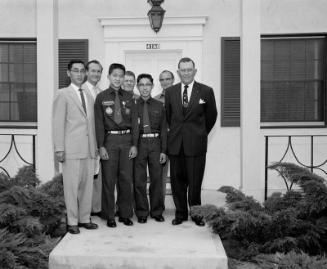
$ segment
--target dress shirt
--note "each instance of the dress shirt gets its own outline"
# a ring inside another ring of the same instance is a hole
[[[192,94],[192,90],[194,82],[194,80],[189,84],[188,85],[187,91],[188,99],[188,103],[190,102],[191,94]],[[181,83],[181,96],[183,102],[183,93],[185,84]]]
[[[92,96],[94,100],[95,100],[98,93],[100,92],[98,87],[93,85],[88,81],[85,82],[85,83],[88,88],[89,89]]]
[[[73,88],[77,95],[79,100],[80,100],[81,105],[82,105],[82,101],[79,89],[81,89],[81,87],[76,86],[76,85],[72,83],[69,85]],[[81,91],[84,96],[85,103],[86,107],[86,111],[88,108],[87,99],[84,91],[86,90],[83,90]]]

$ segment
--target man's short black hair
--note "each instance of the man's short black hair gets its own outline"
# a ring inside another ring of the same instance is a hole
[[[125,73],[125,75],[129,76],[133,76],[135,80],[135,77],[136,79],[134,72],[133,72],[129,70],[128,69]]]
[[[149,74],[145,73],[141,73],[143,74],[138,75],[137,79],[137,83],[139,83],[140,80],[144,78],[146,78],[150,80],[153,85],[153,77]]]
[[[85,63],[81,60],[77,59],[73,59],[71,60],[70,60],[69,64],[68,62],[67,70],[71,70],[71,69],[73,65],[74,64],[78,63],[83,65],[85,69]]]
[[[174,75],[171,71],[167,70],[163,70],[160,74],[159,76],[164,73],[169,73],[170,74],[172,79],[174,79]]]
[[[191,58],[187,57],[184,57],[180,59],[178,63],[178,69],[180,67],[180,63],[191,62],[193,63],[193,67],[195,68],[195,64],[193,60]]]
[[[92,60],[90,61],[86,64],[86,68],[87,72],[89,69],[89,65],[93,63],[96,64],[98,64],[100,66],[101,70],[102,73],[103,68],[101,64],[98,60]]]
[[[108,70],[109,75],[114,71],[112,70],[118,69],[122,70],[125,76],[125,74],[126,70],[124,65],[123,65],[119,63],[112,63],[109,67],[109,72]]]

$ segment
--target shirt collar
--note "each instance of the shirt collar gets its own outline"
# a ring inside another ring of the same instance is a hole
[[[79,93],[79,89],[81,89],[76,85],[72,83],[69,85],[78,93]]]
[[[86,83],[87,87],[91,90],[96,88],[97,87],[93,85],[88,81],[84,82]]]
[[[109,85],[109,90],[111,94],[112,92],[114,95],[116,90],[110,86]],[[120,88],[119,87],[118,94],[121,95],[122,95],[122,91],[124,91]]]
[[[145,101],[141,96],[139,98],[142,104],[146,102],[149,104],[151,103],[153,98],[151,97]]]
[[[188,85],[187,91],[192,90],[194,84],[194,80],[189,84]],[[184,88],[185,84],[181,83],[182,87],[182,90],[184,90]]]

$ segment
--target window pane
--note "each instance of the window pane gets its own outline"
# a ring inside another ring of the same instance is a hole
[[[20,121],[28,121],[26,122],[32,121],[36,121],[37,115],[36,93],[34,92],[21,92],[17,93],[18,104],[19,118]]]
[[[0,62],[0,82],[7,82],[8,80],[8,64],[1,64]]]
[[[36,63],[36,51],[35,44],[25,44],[24,47],[24,63]]]
[[[3,101],[7,101],[11,100],[9,98],[10,95],[9,94],[9,86],[8,84],[0,83],[0,100]]]
[[[36,72],[37,74],[36,68],[36,64],[24,64],[24,82],[36,82]]]
[[[10,64],[9,67],[9,80],[12,82],[23,82],[24,80],[23,65],[21,64]]]
[[[0,120],[4,121],[8,121],[9,119],[9,103],[1,102],[0,103]]]
[[[8,44],[0,44],[0,62],[8,62],[9,57],[7,56],[9,55],[8,50]]]
[[[14,102],[11,102],[10,107],[11,116],[10,120],[13,121],[19,121],[20,117],[19,116],[19,108],[18,103]]]
[[[23,61],[23,44],[10,44],[9,53],[9,61],[13,63],[22,63]]]
[[[23,92],[24,91],[23,88],[23,84],[12,84],[11,86],[10,93],[11,97],[11,101],[15,101],[19,100],[17,98],[17,96],[19,92]]]

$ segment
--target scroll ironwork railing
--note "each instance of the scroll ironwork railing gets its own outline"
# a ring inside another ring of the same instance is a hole
[[[266,201],[268,193],[268,180],[269,154],[268,156],[269,150],[269,139],[272,138],[288,138],[288,140],[287,145],[282,157],[281,158],[278,162],[283,162],[288,152],[291,152],[292,155],[300,166],[310,169],[312,173],[315,169],[322,171],[325,175],[327,175],[327,171],[322,168],[327,162],[327,159],[320,163],[321,164],[314,165],[314,138],[322,137],[327,138],[327,135],[272,135],[270,136],[265,136],[265,191],[264,196]],[[291,139],[296,137],[302,137],[309,138],[310,140],[310,164],[306,164],[300,161],[299,157],[295,153],[292,141],[293,140]]]
[[[16,152],[21,161],[28,165],[32,165],[35,170],[35,151],[36,139],[36,135],[34,134],[0,134],[0,137],[7,136],[11,137],[10,138],[10,143],[9,148],[4,155],[5,156],[0,156],[0,173],[3,172],[9,177],[10,177],[10,175],[8,171],[2,164],[11,153],[12,152]],[[18,148],[15,138],[19,136],[22,136],[27,137],[25,136],[30,136],[32,140],[32,161],[30,162],[25,159],[22,155]]]

